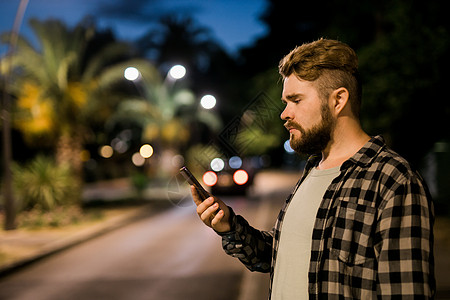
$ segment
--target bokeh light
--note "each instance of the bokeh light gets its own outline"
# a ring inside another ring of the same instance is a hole
[[[239,185],[243,185],[247,182],[249,178],[248,173],[244,170],[238,170],[234,173],[233,178],[234,182]]]
[[[132,161],[134,165],[139,167],[144,165],[145,161],[145,158],[143,157],[142,156],[139,152],[137,152],[132,155]]]
[[[237,156],[234,156],[229,159],[229,164],[231,168],[235,169],[239,169],[242,165],[242,160],[241,158]]]
[[[139,150],[140,155],[144,158],[150,158],[153,154],[154,151],[152,146],[148,144],[144,144],[146,145],[141,146],[140,151]]]
[[[218,179],[217,174],[211,171],[206,171],[208,172],[205,172],[202,178],[203,181],[205,185],[209,186],[213,186],[217,183]]]
[[[112,147],[108,145],[103,145],[99,150],[99,154],[104,158],[109,158],[113,156],[114,151]]]
[[[184,77],[186,73],[186,69],[184,66],[180,65],[174,65],[169,71],[169,76],[176,80],[180,79]]]
[[[287,153],[294,153],[295,151],[291,148],[290,144],[290,140],[286,140],[284,144],[284,148]]]
[[[86,162],[90,160],[91,156],[89,151],[87,150],[82,150],[80,154],[80,157],[81,161]]]
[[[202,97],[200,103],[203,108],[207,109],[211,109],[215,107],[216,103],[216,98],[214,96],[210,95],[206,95]]]
[[[225,163],[223,159],[219,158],[215,158],[211,161],[210,166],[213,171],[219,172],[223,170],[225,165]]]
[[[137,80],[140,76],[140,73],[138,69],[134,67],[129,67],[125,69],[124,73],[124,77],[128,80],[133,81]]]

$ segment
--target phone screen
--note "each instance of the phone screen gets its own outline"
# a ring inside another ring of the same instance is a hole
[[[196,189],[198,194],[202,201],[210,197],[209,193],[206,191],[194,176],[189,170],[186,166],[185,166],[180,169],[180,172],[189,184],[195,186]]]

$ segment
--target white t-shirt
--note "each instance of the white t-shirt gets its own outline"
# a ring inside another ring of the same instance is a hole
[[[322,170],[312,169],[295,193],[290,203],[283,220],[276,260],[272,290],[272,300],[308,299],[308,273],[309,269],[312,234],[317,212],[326,190],[334,178],[338,176],[340,167],[336,167],[330,169]]]

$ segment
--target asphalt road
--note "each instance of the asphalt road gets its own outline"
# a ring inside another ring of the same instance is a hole
[[[157,299],[161,300],[188,299],[234,299],[267,298],[268,274],[250,274],[239,261],[226,255],[221,248],[220,237],[204,225],[197,217],[194,204],[188,201],[177,205],[161,213],[144,218],[131,224],[41,260],[0,280],[0,299],[18,300],[111,299]],[[245,216],[249,221],[263,229],[270,229],[277,215],[280,203],[284,200],[296,179],[288,179],[282,176],[271,176],[277,180],[262,176],[256,183],[257,192],[252,194],[258,199],[246,199],[242,197],[223,198],[237,213]],[[286,191],[266,197],[275,191],[288,187]],[[243,294],[242,284],[244,281],[246,288]]]
[[[174,207],[158,215],[144,219],[45,259],[0,281],[0,299],[31,299],[36,300],[69,299],[236,299],[239,291],[243,268],[240,263],[224,254],[221,248],[219,237],[200,222],[196,216],[194,206],[188,207]]]
[[[251,273],[237,260],[226,255],[221,248],[221,238],[204,225],[197,217],[194,204],[190,201],[177,203],[167,211],[142,219],[124,227],[39,261],[11,275],[0,280],[0,299],[20,300],[111,299],[156,299],[161,300],[184,299],[216,299],[233,299],[246,300],[267,298],[269,275],[263,274]],[[296,180],[298,175],[286,174],[270,175],[257,177],[251,198],[235,197],[221,198],[239,214],[244,215],[253,226],[270,231],[274,223],[281,204],[289,193]]]

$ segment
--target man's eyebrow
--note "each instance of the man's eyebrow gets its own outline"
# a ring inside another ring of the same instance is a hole
[[[291,101],[295,100],[303,96],[303,94],[299,93],[294,93],[296,94],[291,94],[287,95],[280,100],[285,101],[287,101],[285,100]]]

